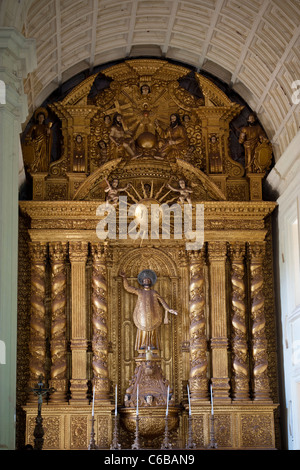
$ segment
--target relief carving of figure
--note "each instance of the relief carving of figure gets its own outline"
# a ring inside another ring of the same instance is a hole
[[[167,184],[167,187],[171,190],[180,194],[178,198],[179,202],[183,204],[183,203],[187,202],[188,204],[192,204],[191,195],[193,191],[193,190],[186,186],[185,180],[181,179],[179,181],[179,189],[177,189],[173,187],[169,184]]]
[[[170,124],[169,128],[165,130],[160,127],[158,120],[155,121],[156,129],[158,134],[162,141],[162,145],[160,147],[160,152],[161,156],[166,157],[172,160],[181,156],[182,151],[187,151],[189,143],[188,138],[185,127],[181,124],[180,116],[175,113],[170,115]]]
[[[74,148],[73,155],[73,171],[76,172],[85,172],[85,157],[84,142],[82,137],[79,133],[75,138]]]
[[[125,130],[124,127],[122,115],[117,112],[114,117],[109,136],[111,141],[116,147],[118,153],[124,149],[127,154],[132,157],[137,157],[133,135],[129,130]]]
[[[125,273],[121,272],[120,274],[123,279],[123,286],[127,292],[137,295],[138,299],[133,314],[133,321],[137,328],[137,333],[135,347],[138,352],[150,350],[160,350],[160,340],[158,330],[162,322],[162,315],[161,304],[165,310],[165,316],[164,323],[168,323],[167,312],[177,315],[177,312],[169,307],[164,299],[152,287],[155,283],[157,278],[155,273],[151,270],[147,269],[140,272],[138,276],[139,284],[143,287],[137,288],[129,285]]]
[[[51,122],[47,124],[45,122],[48,116],[48,111],[44,108],[38,108],[35,112],[34,116],[37,122],[31,127],[26,137],[26,142],[32,144],[34,149],[34,160],[31,165],[31,170],[34,172],[48,172],[49,167],[51,158],[52,134],[51,130],[52,124]]]
[[[214,134],[210,136],[209,141],[209,169],[210,173],[222,173],[223,171],[222,159],[221,158],[218,139],[216,135]]]
[[[120,192],[126,191],[129,188],[130,184],[123,188],[118,188],[119,183],[118,179],[113,179],[112,183],[110,184],[108,180],[106,178],[105,180],[107,184],[107,189],[106,187],[105,192],[107,192],[107,195],[106,202],[115,205],[119,202],[119,196]]]

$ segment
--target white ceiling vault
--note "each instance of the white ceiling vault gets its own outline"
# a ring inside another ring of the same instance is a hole
[[[257,114],[272,141],[276,160],[300,129],[300,106],[293,102],[293,82],[300,79],[300,0],[20,0],[16,1],[2,0],[0,8],[0,26],[15,26],[27,37],[36,39],[37,57],[37,69],[27,77],[25,84],[30,113],[38,106],[60,85],[81,71],[110,62],[132,57],[152,56],[175,60],[212,74],[232,87],[249,105]]]

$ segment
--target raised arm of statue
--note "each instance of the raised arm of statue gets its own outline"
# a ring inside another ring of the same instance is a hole
[[[123,285],[126,291],[129,291],[127,292],[135,294],[137,295],[139,291],[139,289],[129,285],[128,281],[124,272],[121,272],[120,275],[123,279]]]

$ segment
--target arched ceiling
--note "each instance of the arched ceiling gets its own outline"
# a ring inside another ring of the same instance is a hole
[[[175,60],[195,67],[198,72],[207,71],[233,87],[257,114],[272,141],[276,160],[298,132],[300,124],[300,114],[299,105],[293,103],[293,82],[300,79],[300,0],[294,0],[25,0],[21,1],[2,0],[0,11],[0,26],[15,26],[27,37],[36,39],[37,57],[37,69],[28,76],[25,85],[30,113],[42,103],[53,90],[79,72],[109,62],[132,57],[152,56]]]

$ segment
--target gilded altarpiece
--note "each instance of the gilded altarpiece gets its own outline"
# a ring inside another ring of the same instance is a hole
[[[278,404],[271,228],[270,217],[275,205],[262,199],[262,181],[271,163],[271,147],[259,129],[256,141],[247,145],[249,160],[244,165],[230,157],[230,122],[242,112],[242,106],[232,101],[208,79],[197,73],[193,74],[193,91],[183,85],[191,70],[160,60],[139,59],[126,61],[87,78],[62,99],[36,111],[35,115],[43,114],[45,121],[55,115],[61,126],[61,156],[55,161],[45,151],[55,139],[48,121],[39,136],[46,144],[38,146],[30,132],[24,140],[23,153],[28,175],[32,181],[32,200],[20,202],[19,306],[18,377],[19,433],[24,432],[26,442],[33,444],[37,402],[36,396],[30,392],[42,375],[54,392],[43,402],[44,449],[88,449],[91,435],[92,402],[94,394],[95,440],[98,448],[110,448],[113,437],[116,391],[120,441],[123,448],[130,448],[134,438],[137,398],[139,399],[141,446],[160,448],[164,436],[168,386],[170,429],[173,448],[184,448],[189,440],[188,415],[191,408],[193,440],[197,449],[209,446],[211,413],[210,384],[214,396],[215,437],[219,448],[275,448],[278,440],[277,412]],[[131,292],[141,289],[140,273],[147,270],[155,274],[155,290],[163,300],[168,319],[158,326],[159,345],[145,350],[137,344],[137,328],[132,318],[138,298]],[[186,206],[191,210],[192,229],[197,228],[196,205],[204,209],[204,241],[187,250],[188,234],[183,230],[184,218],[178,220],[171,210],[169,234],[162,229],[161,211],[155,212],[156,220],[150,217],[152,208],[171,207],[174,203],[184,216]],[[103,240],[97,230],[107,215],[103,205],[112,208],[117,229]],[[120,196],[126,197],[125,208],[121,207]],[[127,291],[124,276],[132,291]]]

